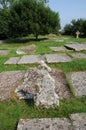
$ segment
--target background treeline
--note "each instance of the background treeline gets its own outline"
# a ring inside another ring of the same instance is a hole
[[[73,19],[70,24],[67,24],[64,28],[64,34],[69,35],[76,35],[76,31],[79,31],[80,33],[81,38],[82,37],[86,37],[86,20],[84,19],[76,19],[78,20]]]
[[[48,0],[1,0],[0,3],[0,38],[10,38],[10,37],[14,38],[23,36],[27,36],[29,34],[34,34],[37,40],[39,34],[44,34],[55,33],[57,34],[60,28],[60,23],[59,14],[53,11],[47,6],[46,7],[46,2],[48,2]]]

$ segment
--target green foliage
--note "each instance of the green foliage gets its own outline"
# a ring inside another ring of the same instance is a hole
[[[34,34],[34,35],[38,40],[38,35],[40,34],[57,33],[60,27],[60,25],[59,14],[53,11],[48,7],[43,4],[47,2],[47,1],[27,0],[8,0],[9,4],[8,4],[9,6],[10,7],[5,9],[7,10],[0,9],[0,13],[4,14],[1,16],[0,17],[0,22],[1,26],[0,27],[1,33],[2,35],[6,35],[6,37],[11,37],[15,38],[18,37],[27,36],[29,34]],[[9,14],[8,16],[7,13],[6,14],[6,10]],[[7,21],[9,18],[9,22]],[[9,17],[7,19],[7,16]]]
[[[64,33],[68,35],[72,35],[70,34],[75,35],[76,31],[78,30],[81,34],[82,36],[86,36],[86,20],[84,19],[76,19],[78,20],[73,19],[70,24],[67,24],[64,28]]]

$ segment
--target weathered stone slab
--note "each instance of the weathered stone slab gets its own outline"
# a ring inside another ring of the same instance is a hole
[[[0,55],[8,55],[9,51],[10,50],[0,50]]]
[[[23,56],[19,61],[18,64],[27,64],[38,63],[42,60],[44,60],[44,56],[38,55],[25,55],[27,56]]]
[[[22,99],[32,99],[34,95],[36,95],[38,93],[38,89],[36,85],[37,79],[39,76],[37,72],[37,68],[32,68],[28,70],[27,71],[24,76],[23,79],[22,84],[21,84],[17,87],[16,88],[17,90],[21,89],[19,90],[23,90],[20,95],[17,96],[20,97],[22,96]],[[50,73],[50,75],[54,78],[55,82],[55,89],[56,95],[57,93],[60,99],[66,98],[64,99],[70,99],[71,95],[67,82],[66,78],[64,74],[61,70],[53,69],[52,70]]]
[[[21,84],[23,77],[25,72],[23,71],[6,71],[8,72],[4,72],[0,73],[0,101],[6,100],[12,97],[12,93],[14,93],[15,88],[20,84]]]
[[[20,59],[20,57],[13,57],[11,58],[4,63],[5,64],[17,64]]]
[[[65,54],[46,54],[46,57],[47,63],[52,63],[65,62],[69,62],[73,60],[67,55]]]
[[[76,114],[72,114],[70,117],[71,121],[72,119],[73,126],[73,130],[86,130],[86,113],[78,113]]]
[[[75,95],[78,96],[86,96],[86,70],[85,72],[83,71],[81,72],[75,72],[71,74],[71,81],[73,85],[75,91]]]
[[[72,130],[72,127],[70,121],[66,118],[43,118],[39,119],[20,119],[17,129],[18,130]]]
[[[86,44],[74,43],[72,44],[66,44],[65,47],[69,49],[78,51],[82,50],[86,50]]]
[[[82,59],[86,59],[86,54],[84,53],[71,53],[71,55],[73,58]]]
[[[64,47],[50,47],[51,50],[56,51],[66,51],[68,50]]]

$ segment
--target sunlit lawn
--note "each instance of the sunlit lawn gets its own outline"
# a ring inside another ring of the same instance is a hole
[[[34,102],[30,100],[22,101],[17,100],[19,99],[11,99],[8,101],[6,101],[0,102],[0,130],[16,130],[16,127],[18,122],[20,118],[33,118],[52,117],[68,117],[71,113],[86,112],[86,97],[81,98],[77,98],[74,96],[72,96],[72,98],[68,100],[61,100],[60,103],[60,107],[57,109],[48,109],[50,110],[42,109],[38,109],[34,107]],[[21,56],[17,54],[16,53],[17,48],[24,46],[30,45],[31,44],[35,44],[36,46],[36,50],[35,54],[45,54],[56,53],[49,49],[49,47],[52,46],[63,46],[71,42],[79,42],[81,43],[86,42],[86,38],[81,38],[77,39],[73,37],[63,36],[57,36],[58,39],[65,39],[63,40],[65,41],[61,42],[50,40],[46,41],[42,40],[38,41],[32,40],[30,42],[30,40],[25,43],[15,43],[14,41],[2,44],[0,44],[0,50],[7,49],[9,50],[9,54],[5,56],[0,56],[0,72],[6,71],[17,70],[26,70],[30,68],[31,67],[37,67],[38,65],[39,64],[23,65],[4,65],[4,62],[8,60],[11,57]],[[78,71],[86,71],[86,59],[82,60],[75,60],[71,62],[67,63],[62,63],[50,64],[48,65],[52,68],[62,69],[66,76],[69,72]],[[68,55],[71,55],[69,54],[74,52],[73,51],[67,52]],[[50,38],[53,38],[53,36],[50,36]],[[40,35],[40,38],[43,38],[43,36],[41,37]],[[61,53],[63,52],[59,52],[57,53]],[[31,38],[33,38],[32,35]],[[86,51],[83,52],[86,53]]]

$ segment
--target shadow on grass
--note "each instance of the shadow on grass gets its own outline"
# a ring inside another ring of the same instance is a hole
[[[27,105],[33,107],[34,107],[34,99],[26,99],[24,100]]]
[[[31,38],[23,38],[25,39],[19,38],[15,38],[17,39],[10,39],[6,40],[6,43],[10,43],[8,44],[13,43],[24,43],[36,41],[43,41],[49,39],[47,38],[37,38],[39,39]]]

